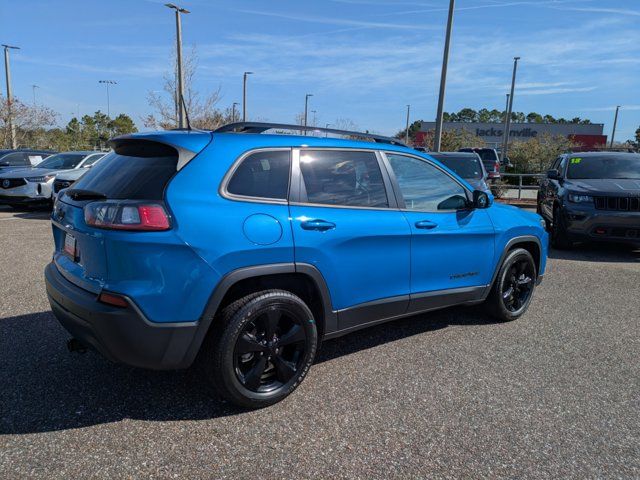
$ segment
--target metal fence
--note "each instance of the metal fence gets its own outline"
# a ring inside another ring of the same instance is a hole
[[[517,187],[518,191],[518,200],[521,200],[522,196],[522,190],[539,190],[540,186],[539,181],[532,184],[523,185],[523,178],[528,178],[541,179],[546,177],[546,173],[530,174],[521,174],[505,173],[501,173],[501,178],[518,178],[518,182]],[[508,185],[509,187],[514,188],[517,186],[509,184]]]

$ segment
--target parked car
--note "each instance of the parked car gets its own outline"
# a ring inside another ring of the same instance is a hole
[[[483,163],[477,153],[459,152],[433,152],[428,155],[437,160],[454,172],[459,176],[464,179],[475,189],[488,192],[490,190],[486,183],[488,176]]]
[[[93,166],[107,154],[104,152],[99,152],[88,155],[74,170],[63,171],[62,173],[56,174],[53,184],[53,195],[57,194],[61,190],[70,187],[73,183],[79,179]]]
[[[460,148],[459,152],[476,152],[480,157],[488,174],[488,179],[491,181],[496,181],[501,178],[500,169],[501,166],[499,157],[497,151],[491,148]]]
[[[140,133],[115,138],[111,143],[114,151],[56,199],[51,221],[56,251],[45,271],[47,293],[53,313],[74,338],[69,345],[73,349],[86,344],[110,359],[135,366],[156,369],[188,368],[196,359],[220,396],[245,407],[262,407],[283,399],[300,384],[313,362],[322,339],[334,338],[377,323],[454,305],[482,304],[500,321],[516,320],[528,309],[535,287],[545,272],[548,236],[537,214],[493,202],[487,192],[469,189],[468,184],[424,154],[400,144],[397,140],[363,133],[358,135],[374,142],[308,136],[260,134],[270,130],[300,130],[301,126],[252,123],[230,124],[213,132],[183,130]]]
[[[552,245],[557,248],[570,248],[574,242],[587,241],[606,241],[627,242],[640,244],[640,154],[616,152],[583,152],[562,155],[557,158],[541,184],[537,199],[538,211],[545,219],[551,232]]]
[[[50,156],[35,166],[28,168],[23,168],[0,174],[0,204],[6,204],[16,206],[20,205],[41,204],[50,203],[52,198],[52,188],[55,175],[63,171],[78,168],[83,159],[94,152],[64,152]]]
[[[44,150],[22,149],[16,150],[0,150],[0,174],[17,169],[34,166],[41,162],[44,159],[57,152]]]

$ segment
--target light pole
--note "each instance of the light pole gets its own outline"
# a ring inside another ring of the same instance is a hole
[[[620,106],[616,106],[616,110],[615,114],[613,128],[610,143],[610,148],[613,148],[614,139],[617,125],[618,116],[619,110],[621,107]]]
[[[436,126],[434,140],[434,151],[440,151],[443,121],[443,112],[446,87],[446,80],[449,54],[454,12],[455,4],[455,0],[450,0],[447,26],[443,59],[438,105],[437,109]]]
[[[409,145],[408,144],[409,136],[409,130],[410,112],[410,104],[406,105],[407,109],[406,118],[405,140],[405,144]]]
[[[248,75],[250,75],[254,73],[255,72],[253,72],[248,71],[243,73],[243,96],[242,107],[243,111],[242,122],[246,122],[247,99],[247,79]]]
[[[236,122],[236,106],[240,105],[239,104],[238,102],[233,102],[232,107],[232,122]]]
[[[110,100],[109,89],[109,85],[116,85],[117,83],[116,81],[110,80],[99,80],[98,84],[99,83],[101,84],[105,84],[106,88],[107,100],[107,115],[110,119]]]
[[[12,149],[16,149],[16,142],[15,125],[13,124],[12,111],[12,98],[11,79],[9,57],[9,49],[18,49],[20,47],[3,44],[4,50],[5,69],[6,79],[7,105],[7,117],[10,145]]]
[[[176,26],[176,52],[177,74],[177,87],[176,98],[178,106],[178,128],[183,129],[186,124],[186,114],[184,104],[184,79],[182,65],[182,41],[181,14],[187,14],[191,12],[172,3],[166,3],[165,6],[175,10]]]
[[[304,127],[305,127],[304,131],[304,135],[307,135],[307,128],[306,128],[308,123],[307,119],[308,115],[308,101],[311,96],[313,96],[313,94],[306,94],[305,96],[305,100],[304,119]]]
[[[313,117],[312,126],[315,127],[317,126],[317,111],[315,110],[311,110],[311,112],[313,115]]]
[[[520,59],[520,57],[514,57],[514,62],[510,95],[508,103],[508,108],[507,117],[505,125],[503,144],[501,152],[501,163],[503,162],[507,154],[508,143],[510,134],[511,114],[512,116],[515,85],[517,69],[518,62]]]
[[[508,92],[506,95],[506,103],[504,112],[504,116],[503,139],[503,144],[504,142],[504,135],[507,129],[507,120],[509,116],[509,107],[510,95]]]
[[[36,106],[36,88],[41,88],[37,85],[36,84],[32,84],[33,101],[33,105]]]
[[[326,123],[325,128],[325,129],[329,129],[327,128],[331,125],[330,123]],[[325,138],[327,138],[328,134],[328,132],[325,132]]]

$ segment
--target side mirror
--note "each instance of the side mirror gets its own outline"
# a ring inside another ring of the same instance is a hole
[[[554,180],[561,180],[561,176],[559,171],[556,169],[551,169],[547,171],[547,178]]]
[[[484,191],[478,190],[473,190],[473,207],[479,209],[485,209],[490,207],[491,203],[488,193]]]

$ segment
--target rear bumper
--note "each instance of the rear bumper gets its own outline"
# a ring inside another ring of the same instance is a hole
[[[54,264],[50,263],[45,269],[46,290],[53,313],[64,328],[75,338],[96,350],[110,360],[138,367],[161,370],[187,368],[193,360],[193,355],[188,354],[198,327],[197,323],[184,323],[160,324],[149,322],[131,301],[129,307],[121,308],[108,305],[98,301],[96,295],[72,284],[61,275]]]

